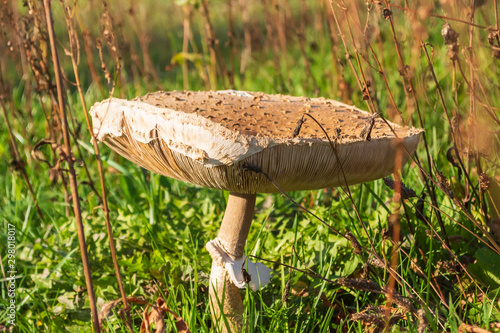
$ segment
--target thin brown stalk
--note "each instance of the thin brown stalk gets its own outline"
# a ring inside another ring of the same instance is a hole
[[[446,20],[454,21],[458,22],[463,23],[472,27],[479,28],[485,30],[492,30],[492,28],[490,27],[483,26],[479,25],[459,19],[456,18],[439,15],[434,14],[430,14],[429,16],[439,18]],[[497,29],[498,31],[498,28]]]
[[[425,128],[423,121],[421,112],[418,101],[416,97],[415,90],[412,80],[405,75],[405,67],[401,51],[400,52],[399,42],[396,35],[392,14],[391,13],[388,17],[390,24],[399,64],[406,98],[407,98],[407,105],[409,105],[409,95],[406,83],[411,90],[415,109],[416,107],[417,114],[421,128]],[[429,149],[425,131],[422,136],[426,153],[429,176],[431,180],[433,178],[433,174]],[[438,206],[435,188],[428,183],[428,179],[424,179],[425,184],[434,206]],[[449,246],[449,242],[443,220],[439,211],[436,211],[436,217],[444,236],[447,245]],[[387,9],[389,6],[388,1],[384,0]]]
[[[91,51],[92,39],[90,33],[90,31],[85,29],[83,32],[84,44],[87,60],[88,67],[90,71],[93,81],[97,86],[101,94],[101,97],[105,97],[105,93],[99,77],[97,74],[94,64],[93,52]]]
[[[473,284],[475,284],[479,291],[484,295],[486,295],[483,290],[477,282],[477,280],[470,274],[465,265],[461,263],[461,262],[451,248],[446,245],[444,241],[429,221],[425,218],[424,220],[426,224],[432,232],[433,236],[437,238],[443,246],[443,247],[450,255],[453,260],[458,264],[468,277]],[[446,301],[442,298],[441,300],[446,307],[449,308]],[[459,224],[461,227],[465,228],[463,225]],[[491,248],[488,243],[484,243]],[[429,205],[432,206],[432,204],[428,202]],[[453,220],[449,215],[448,217]]]
[[[287,55],[287,43],[285,29],[285,25],[282,19],[281,18],[280,13],[281,13],[285,12],[280,8],[278,1],[279,0],[272,0],[272,6],[274,9],[273,13],[279,42],[281,51],[283,55]],[[292,17],[288,18],[292,20]],[[302,17],[301,20],[303,19]]]
[[[236,47],[235,38],[235,34],[233,20],[233,0],[227,0],[228,10],[228,31],[229,53],[229,60],[230,64],[229,75],[229,81],[231,88],[235,88],[234,78],[235,66],[235,52],[236,54],[235,45]]]
[[[132,22],[134,26],[134,30],[137,34],[138,39],[141,50],[142,51],[144,68],[148,74],[152,77],[155,82],[158,89],[163,90],[157,73],[155,67],[152,62],[149,50],[149,43],[151,39],[149,35],[145,33],[143,28],[145,25],[140,23],[137,18],[136,1],[130,1],[130,8],[128,12],[132,18]]]
[[[279,46],[279,42],[276,36],[275,25],[274,19],[268,9],[268,5],[267,0],[260,0],[264,11],[265,20],[265,24],[267,32],[266,43],[269,43],[272,51],[273,59],[273,64],[276,76],[275,77],[275,82],[279,89],[284,90],[285,88],[285,79],[282,72],[281,67],[281,63]]]
[[[358,49],[355,44],[354,38],[349,20],[347,13],[347,8],[345,2],[342,0],[344,16],[348,26],[349,32],[354,50],[358,67],[361,77],[362,81],[360,83],[362,87],[363,98],[366,102],[370,112],[373,113],[377,112],[377,110],[374,103],[369,89],[370,85],[367,81],[360,59],[360,53]]]
[[[227,76],[227,70],[224,64],[225,63],[220,50],[218,41],[210,17],[209,11],[208,4],[206,0],[201,1],[202,6],[202,10],[205,21],[206,26],[205,27],[208,45],[210,53],[211,67],[211,76],[212,89],[215,89],[217,85],[217,70],[224,86],[225,84],[224,82]]]
[[[492,247],[496,253],[500,254],[500,247],[498,244],[487,231],[472,215],[463,204],[461,201],[454,197],[447,191],[442,191],[453,203],[459,207],[461,212],[481,231],[490,242]],[[431,182],[434,186],[439,188],[440,184],[432,177],[431,177],[421,165],[418,159],[413,159],[420,171],[427,180]],[[438,205],[433,202],[430,205],[435,211],[441,215],[442,210],[438,208]]]
[[[284,69],[281,73],[282,76],[285,81],[287,86],[291,86],[290,82],[289,69],[289,59],[288,55],[286,34],[287,24],[288,22],[288,26],[295,26],[294,19],[291,15],[286,19],[283,18],[283,14],[287,11],[279,6],[278,0],[271,0],[271,3],[265,6],[264,10],[272,12],[272,16],[274,21],[273,25],[275,30],[276,35],[274,39],[274,43],[279,44],[280,63]],[[269,17],[271,17],[271,13],[269,13]],[[275,49],[278,49],[277,44]],[[300,16],[303,17],[304,13]],[[271,7],[273,9],[268,9]]]
[[[402,124],[406,125],[406,121],[401,111],[396,104],[391,90],[384,71],[382,67],[381,62],[378,58],[369,41],[366,36],[366,31],[368,24],[368,18],[364,29],[359,24],[355,24],[355,26],[363,37],[366,45],[370,52],[373,58],[377,64],[377,68],[371,65],[367,58],[366,59],[362,53],[356,52],[356,55],[364,59],[367,64],[381,76],[384,82],[392,106],[397,112],[400,117]],[[351,15],[347,10],[346,12],[351,18]],[[365,85],[368,83],[364,79]],[[370,93],[369,97],[373,98]],[[351,37],[353,33],[350,31]],[[356,23],[354,19],[352,20]],[[360,64],[358,65],[362,68]]]
[[[454,131],[452,122],[450,116],[449,118],[448,110],[445,103],[442,91],[435,73],[433,65],[427,50],[426,45],[421,40],[421,47],[426,57],[429,67],[431,73],[435,84],[440,101],[442,107],[447,119],[450,131],[455,148],[458,152],[458,148],[456,134]],[[468,173],[459,154],[457,154],[457,158],[461,167],[464,171],[465,175],[468,180],[469,184],[472,184]],[[471,189],[475,192],[474,188]]]
[[[499,108],[494,108],[489,101],[487,106],[484,105],[484,102],[481,102],[481,101],[477,95],[475,91],[475,96],[476,100],[486,111],[489,114],[493,121],[500,125],[500,120],[493,110],[499,110]],[[470,83],[465,74],[460,61],[457,61],[458,68],[461,74],[461,75],[465,82],[468,87],[470,86]],[[481,85],[480,80],[476,80],[476,83],[480,88],[483,94],[483,97],[487,100],[488,95],[484,90]],[[468,63],[470,59],[466,58],[466,62]],[[481,77],[481,73],[477,73],[479,77],[480,75]]]
[[[404,74],[406,71],[404,62],[400,48],[400,44],[396,35],[394,20],[392,13],[390,13],[386,18],[390,23],[393,40],[398,60],[399,71],[402,78],[401,82],[402,82],[406,100],[407,107],[408,109],[412,105],[410,101],[409,90],[407,84],[411,82],[406,82],[406,77]],[[410,83],[410,87],[413,97],[415,93],[415,91]],[[390,7],[389,6],[388,1],[384,0],[386,8]],[[411,110],[409,110],[408,114],[412,114]],[[425,141],[425,132],[423,135]]]
[[[241,51],[240,69],[241,85],[243,85],[245,80],[246,72],[247,67],[250,61],[252,52],[252,45],[250,27],[250,23],[249,16],[250,18],[249,7],[249,1],[241,1],[242,11],[242,16],[244,36],[244,47],[242,53]]]
[[[191,28],[190,24],[191,20],[191,7],[189,4],[185,4],[182,8],[184,16],[183,19],[183,46],[182,50],[184,58],[189,51],[189,42],[191,34]],[[182,67],[183,79],[183,86],[185,90],[189,90],[189,82],[188,63],[187,59],[183,59]]]
[[[61,70],[56,46],[56,42],[52,16],[50,0],[43,1],[50,44],[55,77],[56,79],[59,112],[62,122],[62,131],[64,142],[64,157],[68,166],[71,191],[72,193],[73,207],[81,254],[89,301],[94,329],[96,333],[100,333],[96,303],[93,286],[89,261],[88,257],[81,211],[76,174],[74,167],[74,163],[71,151],[71,145],[67,119],[65,109],[65,103],[63,91]]]
[[[361,81],[353,64],[351,60],[351,56],[349,53],[349,49],[348,49],[345,35],[342,32],[338,18],[333,7],[333,0],[330,0],[329,3],[332,15],[334,19],[337,30],[341,38],[342,43],[344,47],[345,55],[345,57],[349,64],[351,68],[353,75],[354,75],[360,91],[363,91],[363,87]],[[369,110],[372,114],[374,111],[370,109],[369,104],[368,106]],[[345,6],[341,9],[345,10]]]
[[[75,81],[76,85],[82,105],[82,110],[84,114],[88,132],[89,132],[91,136],[97,163],[101,189],[101,200],[106,223],[107,230],[111,254],[118,285],[122,299],[124,309],[128,323],[127,327],[131,327],[130,307],[127,301],[127,297],[123,287],[118,260],[117,259],[115,243],[113,235],[112,226],[109,217],[109,209],[105,184],[104,170],[97,141],[93,132],[84,96],[81,85],[78,67],[77,54],[79,50],[77,46],[77,38],[73,24],[71,14],[65,9],[66,21],[68,31],[71,51],[69,53],[71,59],[73,71],[75,76]],[[61,0],[63,8],[67,8],[62,0]]]
[[[33,123],[32,108],[32,83],[31,81],[32,77],[28,67],[27,59],[26,54],[24,51],[23,41],[20,35],[19,16],[18,4],[15,0],[11,0],[11,5],[12,21],[9,25],[12,30],[13,28],[12,34],[14,40],[17,48],[19,52],[24,83],[24,90],[26,98],[26,109],[30,111],[26,112],[29,123]],[[8,6],[7,2],[5,5]]]
[[[479,25],[468,21],[447,16],[434,14],[430,13],[429,16],[432,17],[438,18],[449,21],[453,21],[462,23],[467,25],[485,30],[489,30],[490,31],[494,29],[491,27]],[[388,6],[402,10],[406,12],[410,11],[410,9],[405,7],[402,7],[392,3],[389,3],[385,2]],[[495,18],[497,18],[497,11],[495,11]],[[495,10],[496,8],[496,1],[498,0],[494,0],[495,6]],[[498,24],[495,29],[498,30]]]
[[[16,143],[15,138],[13,134],[5,104],[3,93],[0,97],[0,106],[1,106],[4,119],[5,126],[7,127],[7,131],[9,135],[11,146],[11,152],[13,160],[13,167],[18,170],[19,170],[24,180],[29,192],[32,197],[35,207],[40,218],[42,220],[44,219],[43,214],[38,204],[37,198],[35,193],[33,189],[26,170],[24,161],[21,157],[18,149]],[[1,73],[0,71],[0,82],[2,82]]]
[[[470,83],[468,87],[469,89],[469,117],[473,124],[475,124],[477,119],[476,115],[475,102],[475,96],[474,98],[475,91],[474,87],[475,87],[474,63],[473,44],[473,37],[474,27],[470,25],[469,28],[469,59],[468,63],[469,67],[469,81]],[[475,0],[470,0],[470,20],[471,24],[474,24],[475,8]],[[467,136],[468,143],[468,147],[471,147],[472,138],[476,136],[475,128],[469,128],[469,131],[473,131]],[[468,166],[469,171],[471,167],[471,162],[468,153],[466,157]],[[476,154],[475,158],[478,163],[478,157]],[[480,168],[480,164],[477,164],[477,167]]]
[[[339,41],[337,35],[334,31],[335,27],[334,28],[335,23],[333,20],[333,15],[327,15],[327,22],[329,29],[329,33],[331,48],[331,55],[333,67],[336,74],[336,80],[332,81],[334,82],[333,89],[338,89],[338,96],[340,96],[340,100],[345,103],[349,103],[352,94],[352,90],[349,84],[345,81],[343,67],[336,56],[338,52],[338,47]],[[329,3],[329,0],[324,1]]]
[[[297,33],[297,37],[304,65],[305,71],[307,75],[306,79],[306,83],[311,80],[314,93],[317,95],[319,94],[319,88],[313,75],[310,66],[305,46],[306,40],[305,32],[307,11],[307,6],[305,0],[301,0],[301,19],[298,32]]]
[[[261,173],[286,197],[299,208],[303,210],[315,218],[332,231],[336,234],[349,240],[346,235],[341,233],[309,210],[298,203],[294,200],[276,184],[272,178],[271,178],[264,172],[258,168],[251,170],[253,171]],[[385,266],[387,271],[394,279],[398,284],[407,290],[407,294],[412,294],[420,300],[421,306],[425,306],[430,313],[434,313],[426,304],[424,300],[421,295],[416,292],[409,282],[403,279],[401,275],[394,269],[390,266]],[[368,249],[360,244],[361,249],[362,249],[374,257],[381,262],[384,262],[377,253]],[[306,272],[288,265],[281,263],[277,263],[279,264],[307,274]],[[272,261],[252,256],[255,258],[266,261],[270,262]],[[334,282],[323,278],[322,279],[328,282]],[[408,292],[408,289],[411,290],[412,293]],[[440,326],[444,327],[440,321]]]
[[[477,80],[476,85],[477,83],[477,85],[481,91],[484,99],[485,99],[486,103],[479,100],[476,101],[483,107],[483,108],[495,123],[500,126],[500,120],[494,110],[496,109],[498,111],[499,109],[493,107],[488,99],[489,95],[486,92],[480,80]],[[475,97],[478,99],[478,96]]]
[[[498,7],[497,0],[494,0],[494,5],[495,21],[495,25],[497,32],[499,29],[499,24],[498,11]]]

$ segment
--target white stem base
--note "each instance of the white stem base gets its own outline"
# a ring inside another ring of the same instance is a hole
[[[224,266],[219,264],[214,260],[212,264],[212,268],[210,276],[210,285],[209,290],[212,316],[214,324],[218,326],[217,332],[229,333],[230,332],[237,333],[242,332],[243,324],[243,314],[244,310],[239,288],[234,285]]]

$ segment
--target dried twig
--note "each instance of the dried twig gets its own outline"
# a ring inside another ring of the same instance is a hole
[[[68,164],[70,185],[72,195],[73,207],[81,254],[88,295],[94,329],[96,333],[100,333],[100,328],[98,320],[98,316],[88,256],[84,230],[82,219],[76,174],[74,167],[74,163],[71,151],[71,144],[65,108],[65,101],[63,92],[61,68],[60,68],[53,24],[50,0],[43,0],[52,56],[52,60],[54,69],[57,87],[58,103],[59,114],[62,121],[62,126],[65,154],[65,160]]]

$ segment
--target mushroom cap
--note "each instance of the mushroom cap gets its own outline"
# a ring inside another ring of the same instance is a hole
[[[253,171],[259,168],[284,191],[309,190],[356,184],[378,179],[394,172],[394,163],[398,147],[398,142],[402,142],[404,165],[416,149],[422,130],[404,127],[389,122],[391,129],[382,119],[376,119],[371,134],[371,140],[367,141],[359,136],[371,117],[369,113],[339,102],[322,98],[296,97],[230,90],[211,92],[156,92],[130,100],[111,98],[95,104],[90,110],[93,120],[93,128],[95,136],[121,155],[142,167],[160,174],[200,186],[221,189],[239,193],[280,192],[263,173]],[[321,128],[307,116],[298,136],[293,139],[292,135],[298,120],[307,112],[322,125],[334,143],[335,151]]]

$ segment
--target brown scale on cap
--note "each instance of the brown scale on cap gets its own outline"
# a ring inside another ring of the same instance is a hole
[[[342,127],[343,138],[354,140],[359,138],[364,126],[370,119],[370,114],[353,107],[335,101],[318,98],[295,97],[282,95],[271,95],[260,93],[249,93],[254,97],[243,97],[230,94],[223,94],[215,92],[188,92],[177,91],[169,92],[159,91],[134,99],[159,107],[167,108],[188,113],[195,113],[234,131],[252,133],[262,136],[282,139],[289,138],[298,120],[304,113],[308,113],[324,126],[327,132],[331,137],[336,127]],[[307,121],[301,129],[299,138],[327,140],[325,134],[314,122]],[[371,138],[394,137],[393,131],[380,119],[376,119],[371,135]],[[406,137],[409,133],[409,128],[394,127],[398,137]]]

